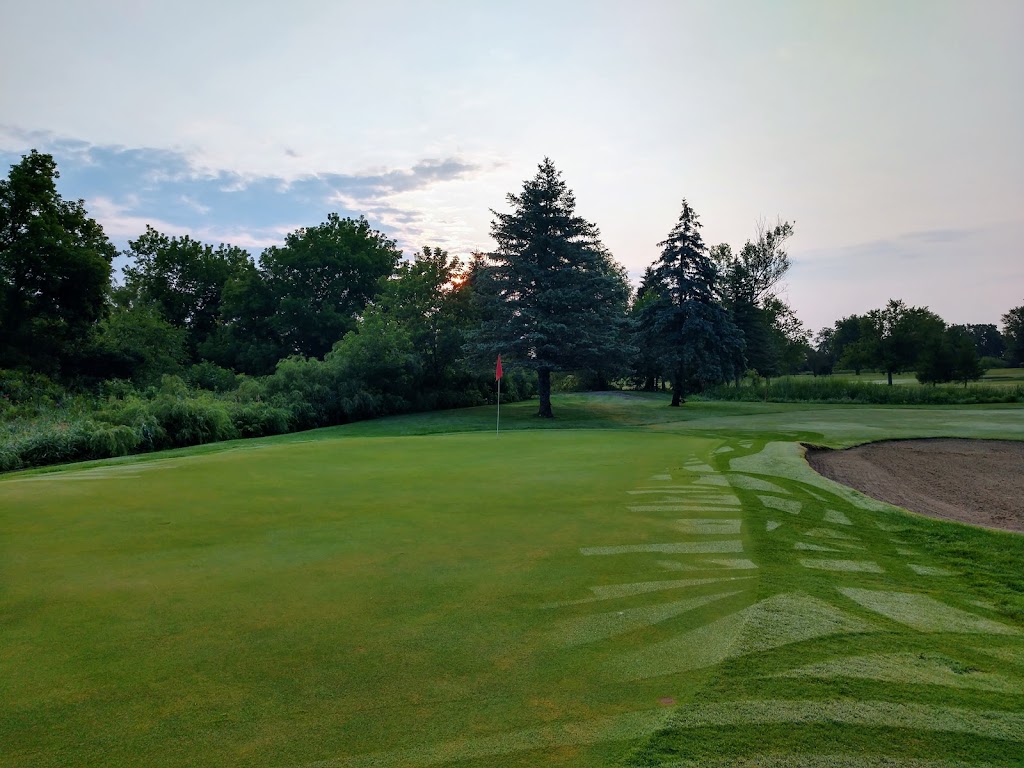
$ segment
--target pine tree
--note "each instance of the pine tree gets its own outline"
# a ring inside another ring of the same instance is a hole
[[[492,358],[500,352],[507,365],[518,365],[537,371],[541,417],[551,418],[550,378],[553,371],[584,369],[604,373],[624,365],[628,348],[624,339],[625,313],[630,291],[623,272],[601,244],[597,227],[575,214],[576,200],[550,159],[544,158],[535,177],[525,182],[521,193],[507,195],[512,213],[494,213],[491,234],[497,246],[474,278],[484,319],[473,344],[477,355]]]
[[[666,240],[658,244],[663,252],[653,267],[653,276],[661,291],[660,297],[644,306],[641,313],[641,324],[645,337],[652,340],[662,372],[671,379],[673,390],[672,406],[679,406],[686,392],[702,390],[707,385],[728,380],[743,366],[743,335],[718,301],[719,272],[701,237],[699,217],[684,199],[680,218]]]

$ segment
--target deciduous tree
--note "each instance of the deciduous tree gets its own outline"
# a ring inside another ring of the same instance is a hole
[[[1016,367],[1024,365],[1024,305],[1012,309],[1002,316],[1003,330],[1002,332],[1006,347],[1005,357],[1009,365]]]
[[[253,262],[245,249],[223,244],[215,248],[186,236],[179,237],[169,236],[147,226],[145,233],[129,243],[129,249],[124,253],[133,260],[124,270],[126,287],[135,300],[153,307],[173,326],[184,329],[186,333],[186,349],[193,360],[197,359],[197,351],[215,331],[220,317],[224,291],[228,283],[239,278]]]
[[[53,156],[33,151],[12,167],[8,178],[0,181],[0,367],[24,366],[50,374],[71,373],[80,364],[106,306],[106,296],[110,286],[111,264],[116,252],[100,225],[87,215],[83,201],[65,201],[55,188],[59,175]]]

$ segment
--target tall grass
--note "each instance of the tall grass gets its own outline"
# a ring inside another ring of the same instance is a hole
[[[710,388],[703,393],[703,398],[725,401],[745,401],[836,403],[894,405],[962,405],[992,403],[1013,403],[1024,402],[1024,385],[1009,386],[992,386],[978,385],[967,387],[952,385],[926,386],[895,386],[827,377],[779,379],[768,384],[762,383],[737,387],[726,385]]]

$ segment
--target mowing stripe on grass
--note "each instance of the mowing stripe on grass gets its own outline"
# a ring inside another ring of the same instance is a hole
[[[843,513],[834,509],[827,509],[823,519],[824,522],[829,523],[847,526],[851,526],[852,523],[848,517]]]
[[[737,569],[756,569],[760,566],[748,559],[711,559],[704,562],[716,564],[724,568]]]
[[[840,531],[824,528],[814,528],[804,532],[805,536],[847,541],[860,541],[858,537]]]
[[[667,570],[680,571],[697,571],[721,569],[735,569],[744,570],[757,569],[758,565],[747,559],[702,559],[693,564],[686,564],[676,561],[668,561],[662,560],[656,561],[656,565]]]
[[[723,476],[719,474],[710,474],[701,477],[695,480],[693,484],[698,485],[716,487],[725,487],[729,486],[729,481]]]
[[[842,594],[866,608],[921,632],[971,633],[1015,635],[1020,633],[1013,627],[980,617],[963,610],[949,606],[926,595],[911,593],[870,590],[855,588],[838,588]]]
[[[741,531],[741,519],[722,519],[695,518],[674,521],[673,527],[681,533],[697,535],[739,535]]]
[[[634,739],[649,735],[665,724],[669,716],[669,710],[658,708],[585,721],[565,722],[488,736],[472,737],[402,750],[386,751],[293,765],[289,768],[417,768],[499,756],[562,746],[573,746]]]
[[[829,679],[835,677],[870,679],[885,682],[919,684],[1012,693],[1020,693],[1019,683],[1001,675],[974,670],[950,658],[935,654],[905,653],[894,653],[849,657],[813,664],[777,674],[773,677],[807,677]]]
[[[930,566],[915,564],[908,564],[908,567],[918,575],[929,576],[950,576],[957,575],[956,573],[945,568]]]
[[[676,512],[699,511],[705,509],[717,509],[723,511],[736,510],[740,506],[738,502],[724,501],[713,502],[686,504],[657,504],[631,505],[626,508],[632,512]]]
[[[840,755],[797,753],[788,755],[769,754],[758,754],[754,762],[738,762],[735,758],[722,760],[690,759],[676,760],[658,764],[655,768],[739,768],[747,766],[759,768],[1000,768],[993,763],[966,762],[958,760],[929,760],[882,757],[853,757],[846,755]]]
[[[1024,713],[993,710],[986,711],[951,707],[872,701],[755,700],[727,702],[680,708],[672,721],[672,727],[686,729],[725,725],[740,726],[791,723],[797,724],[836,723],[858,726],[896,728],[959,733],[1024,743]]]
[[[736,552],[743,552],[742,540],[728,540],[713,542],[680,542],[593,547],[580,548],[580,553],[587,556],[596,555],[600,556],[649,552],[671,554],[720,554]]]
[[[563,620],[552,634],[556,641],[563,645],[571,647],[609,638],[629,632],[639,628],[656,624],[716,601],[739,594],[739,590],[680,600],[662,604],[609,612]]]
[[[613,662],[613,670],[621,680],[638,680],[712,666],[730,658],[780,647],[792,643],[830,635],[868,632],[874,629],[874,625],[846,613],[823,601],[805,594],[793,593],[775,595],[737,612],[669,639],[623,655]]]
[[[804,542],[796,542],[793,548],[796,550],[812,551],[831,552],[841,552],[841,550],[835,548]]]
[[[758,498],[764,506],[774,509],[786,512],[793,515],[797,515],[801,513],[802,506],[801,502],[789,499],[782,499],[770,496],[758,495]]]
[[[778,485],[759,478],[734,472],[730,472],[727,476],[729,481],[732,486],[745,490],[758,491],[763,491],[784,494],[788,493],[785,489]]]
[[[718,583],[731,582],[744,580],[751,577],[722,577],[716,578],[643,582],[611,585],[590,586],[591,591],[596,595],[596,599],[603,600],[667,590]]]
[[[725,577],[647,582],[593,586],[589,588],[595,597],[564,601],[560,601],[543,604],[541,608],[554,608],[586,604],[601,601],[661,591],[714,584],[742,581],[753,577]]]
[[[884,571],[877,563],[869,561],[837,560],[827,559],[823,560],[803,558],[798,561],[802,566],[813,569],[833,571],[884,573]]]

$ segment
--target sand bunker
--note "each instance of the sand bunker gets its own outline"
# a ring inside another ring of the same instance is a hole
[[[1024,442],[953,439],[928,439],[880,442],[840,451],[815,449],[807,450],[807,461],[818,473],[877,499],[932,517],[955,520],[981,526],[1024,532]]]

